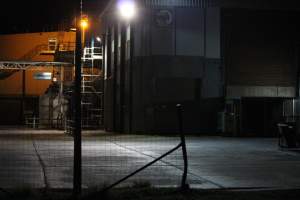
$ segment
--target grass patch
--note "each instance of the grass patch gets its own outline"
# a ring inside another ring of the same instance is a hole
[[[83,193],[87,194],[77,200],[138,200],[209,200],[283,200],[295,200],[299,198],[300,194],[300,190],[287,190],[253,191],[237,191],[215,190],[194,190],[182,191],[179,189],[166,189],[149,187],[148,183],[144,187],[144,184],[139,184],[135,187],[121,188],[117,189],[113,189],[105,193],[101,193],[94,191],[90,193],[89,194],[87,190]],[[0,192],[0,199],[3,200],[70,200],[77,199],[71,196],[71,190],[60,190],[56,191],[52,190],[50,191],[36,190],[24,189],[22,190],[15,190],[9,191],[13,196],[5,195]]]
[[[133,188],[151,188],[151,183],[148,181],[141,180],[137,180],[133,182],[132,187]]]

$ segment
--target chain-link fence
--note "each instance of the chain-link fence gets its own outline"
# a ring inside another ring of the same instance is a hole
[[[100,130],[90,130],[88,131],[82,131],[82,189],[95,188],[109,188],[114,186],[119,187],[129,186],[138,184],[149,185],[157,187],[179,187],[182,183],[184,171],[183,140],[178,133],[164,135],[150,134],[124,134],[107,132]],[[65,188],[73,189],[74,151],[74,138],[72,134],[67,134],[62,130],[47,130],[17,127],[19,128],[2,128],[0,132],[0,188],[44,188],[48,189]],[[189,180],[193,181],[193,176],[189,175]]]

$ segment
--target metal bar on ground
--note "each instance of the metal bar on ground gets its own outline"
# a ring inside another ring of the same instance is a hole
[[[176,146],[172,149],[155,159],[147,164],[128,175],[114,183],[107,187],[102,190],[101,192],[103,192],[107,191],[112,188],[118,185],[124,181],[128,179],[141,171],[142,171],[160,160],[165,157],[172,153],[181,147],[182,147],[182,150],[184,162],[184,168],[182,177],[181,188],[184,189],[184,190],[189,188],[189,186],[186,182],[187,178],[188,166],[187,152],[186,147],[185,137],[183,132],[183,128],[182,113],[183,112],[181,104],[177,104],[176,107],[177,107],[178,121],[179,124],[178,129],[179,127],[180,138],[181,142]]]
[[[155,159],[149,163],[140,168],[128,175],[116,182],[102,190],[102,192],[104,192],[112,188],[126,180],[131,177],[143,170],[152,165],[158,161],[172,153],[181,147],[182,145],[180,142],[178,145],[164,154],[159,157]]]

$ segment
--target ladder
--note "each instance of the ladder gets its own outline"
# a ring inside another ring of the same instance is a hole
[[[101,91],[101,88],[95,86],[95,85],[97,81],[101,81],[101,77],[102,76],[88,73],[83,73],[82,76],[82,85],[81,89],[82,95],[82,99],[81,103],[82,107],[82,128],[88,129],[92,128],[102,128],[103,124],[103,91]]]
[[[81,91],[82,97],[81,101],[82,117],[82,129],[94,129],[103,128],[104,120],[104,107],[103,109],[104,104],[103,93],[104,89],[103,84],[103,75],[101,75],[101,69],[103,56],[102,55],[102,47],[85,47],[83,50],[82,65],[81,72],[82,76],[81,85]],[[72,119],[66,120],[66,133],[72,134],[73,127],[74,123]]]

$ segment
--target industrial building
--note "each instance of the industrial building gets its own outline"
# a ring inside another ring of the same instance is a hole
[[[178,128],[176,104],[182,104],[184,109],[183,115],[184,131],[188,133],[206,134],[225,133],[234,136],[275,136],[277,132],[276,123],[291,117],[294,121],[298,118],[299,74],[300,23],[297,19],[300,15],[297,1],[265,0],[258,1],[218,0],[121,0],[111,0],[100,16],[102,36],[102,43],[87,42],[83,51],[82,82],[82,118],[83,128],[103,128],[108,131],[139,133],[175,133]],[[73,98],[75,32],[68,31],[0,35],[0,114],[7,117],[1,118],[0,125],[26,125],[32,127],[45,127],[60,128],[72,127],[73,109]],[[129,8],[134,10],[134,15],[130,18],[118,15],[121,3],[128,3]]]
[[[73,109],[73,100],[74,61],[75,39],[75,32],[69,31],[27,33],[0,35],[0,112],[1,116],[0,125],[18,126],[23,125],[34,128],[61,128],[72,127]],[[102,57],[101,46],[93,43],[89,46],[85,46],[82,59],[84,63],[82,67],[82,122],[84,128],[97,128],[102,127],[102,88],[101,61]]]
[[[277,134],[276,124],[284,117],[284,103],[288,100],[295,100],[299,95],[299,54],[300,36],[299,8],[296,1],[266,0],[257,1],[219,0],[161,0],[119,1],[111,0],[106,8],[100,16],[103,23],[103,33],[105,41],[104,55],[105,87],[105,126],[107,130],[126,132],[161,132],[170,133],[177,130],[176,104],[181,103],[184,107],[184,126],[185,132],[196,133],[208,133],[225,132],[237,136],[273,136]],[[121,3],[126,3],[131,10],[135,9],[136,13],[132,18],[121,17],[117,11]],[[296,115],[296,106],[293,102],[293,112],[288,114]]]

